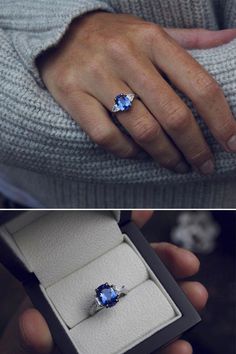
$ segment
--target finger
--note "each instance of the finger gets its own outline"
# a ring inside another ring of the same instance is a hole
[[[153,214],[153,211],[149,210],[143,210],[137,211],[139,210],[134,210],[132,213],[132,219],[136,224],[139,228],[141,228],[149,221]]]
[[[53,346],[52,338],[49,331],[46,323],[38,311],[32,309],[32,305],[28,299],[20,306],[19,309],[7,326],[2,337],[0,347],[0,352],[3,353],[26,354],[52,354],[52,350]],[[53,354],[57,354],[54,351]]]
[[[195,274],[199,271],[200,263],[197,257],[191,252],[182,248],[180,248],[174,245],[169,243],[162,242],[160,243],[153,243],[152,246],[158,255],[173,275],[177,278],[183,278],[191,276]]]
[[[119,121],[128,132],[137,144],[143,148],[148,154],[150,154],[154,161],[165,167],[173,170],[179,173],[186,173],[189,169],[180,153],[166,135],[158,122],[151,114],[141,101],[136,99],[133,103],[131,110],[115,113]],[[100,80],[100,85],[103,90],[94,83],[90,93],[94,95],[107,109],[111,109],[111,107],[117,94],[122,93],[128,93],[133,91],[124,82],[112,77],[108,73],[107,76]]]
[[[93,142],[116,155],[123,158],[132,157],[137,154],[138,149],[132,140],[125,136],[113,122],[106,109],[92,96],[84,92],[77,93],[70,92],[72,93],[61,99],[63,106],[80,125],[82,129],[86,132]]]
[[[203,174],[208,174],[213,173],[214,167],[213,156],[204,138],[199,126],[193,116],[190,110],[159,73],[149,59],[140,55],[138,59],[134,58],[126,61],[126,65],[124,72],[128,78],[128,83],[132,90],[138,94],[146,106],[161,125],[166,133],[171,137],[175,144],[183,154],[188,162],[196,169]],[[141,75],[136,75],[138,71]]]
[[[178,29],[164,28],[165,31],[185,49],[204,49],[211,48],[223,45],[228,43],[236,38],[236,29],[231,29],[216,31],[211,31],[203,29]]]
[[[201,311],[206,305],[208,298],[208,293],[206,289],[201,283],[197,282],[181,282],[180,285],[182,289],[194,307],[199,311]]]
[[[161,35],[159,30],[158,50],[154,45],[153,47],[151,56],[156,64],[180,90],[186,94],[190,98],[197,109],[199,114],[202,116],[215,138],[223,147],[227,151],[236,152],[236,124],[223,92],[218,84],[208,72],[188,53],[163,31],[165,34]],[[175,65],[173,65],[173,56],[175,59]]]
[[[29,309],[22,313],[19,319],[19,328],[21,348],[25,348],[25,353],[35,353],[44,354],[51,353],[53,348],[53,341],[48,326],[46,322],[42,316],[37,310],[33,309]]]
[[[165,348],[159,351],[158,350],[158,354],[192,354],[193,350],[192,351],[192,346],[187,342],[183,340],[177,340],[169,345]]]
[[[136,100],[133,107],[131,111],[127,112],[118,113],[117,116],[120,122],[130,134],[137,144],[141,146],[144,150],[150,154],[154,161],[164,167],[172,170],[178,173],[187,173],[189,169],[188,165],[185,163],[181,154],[176,148],[167,136],[159,123],[148,110],[140,100]]]

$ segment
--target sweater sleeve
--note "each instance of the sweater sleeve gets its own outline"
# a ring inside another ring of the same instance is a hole
[[[54,24],[50,30],[44,30],[41,23],[41,31],[38,35],[40,25],[29,19],[29,23],[24,30],[18,30],[26,20],[22,18],[24,11],[20,12],[20,5],[18,10],[21,16],[16,16],[16,24],[11,26],[5,12],[1,25],[0,34],[0,163],[30,170],[46,175],[52,175],[64,178],[71,178],[78,181],[85,182],[124,183],[185,183],[189,181],[199,181],[211,178],[223,178],[236,175],[236,155],[224,152],[214,139],[204,123],[190,102],[186,97],[181,96],[192,110],[215,156],[216,162],[216,174],[212,177],[202,177],[194,172],[184,175],[178,175],[156,165],[145,153],[134,159],[120,159],[105,151],[94,144],[71,118],[54,100],[48,91],[41,87],[35,79],[35,70],[32,59],[42,50],[62,36],[69,23],[62,17],[61,22],[63,29]],[[235,117],[236,117],[236,39],[229,44],[216,48],[205,50],[195,50],[190,53],[212,74],[222,87]],[[29,54],[25,55],[26,49]]]
[[[35,1],[29,0],[7,0],[9,1],[0,0],[0,28],[2,28],[10,39],[21,61],[38,82],[42,84],[37,70],[35,66],[35,59],[41,52],[58,43],[73,19],[92,11],[99,10],[113,12],[113,8],[104,0],[39,0]]]
[[[224,28],[236,28],[236,1],[234,0],[226,0],[224,10]]]

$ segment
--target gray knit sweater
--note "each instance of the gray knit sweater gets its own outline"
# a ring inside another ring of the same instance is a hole
[[[200,28],[215,29],[236,27],[236,0],[37,0],[0,0],[0,155],[1,171],[12,184],[28,192],[46,207],[109,207],[113,208],[156,207],[188,207],[192,208],[203,207],[236,207],[236,154],[225,153],[214,139],[205,125],[187,98],[183,97],[192,109],[215,155],[217,168],[213,177],[203,177],[193,172],[183,175],[178,175],[155,165],[149,157],[145,155],[135,159],[119,159],[92,143],[80,127],[54,100],[41,81],[35,63],[35,58],[43,51],[59,41],[68,27],[72,19],[92,10],[101,9],[112,12],[135,14],[145,19],[168,27],[185,28]],[[229,44],[209,50],[192,50],[191,54],[215,77],[223,89],[233,112],[236,118],[236,39]]]

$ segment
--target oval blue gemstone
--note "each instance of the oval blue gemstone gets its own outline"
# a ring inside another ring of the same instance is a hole
[[[114,306],[117,303],[118,295],[115,289],[114,289],[108,284],[103,284],[97,288],[96,291],[97,296],[100,302],[103,306],[110,307]]]
[[[117,96],[116,95],[115,102],[116,103],[120,110],[121,111],[125,111],[129,109],[131,107],[132,103],[128,97],[124,94],[121,94]]]

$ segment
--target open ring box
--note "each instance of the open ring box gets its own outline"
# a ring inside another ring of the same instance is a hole
[[[130,213],[121,214],[116,211],[29,211],[23,213],[2,226],[0,230],[0,260],[24,285],[33,303],[45,317],[57,345],[63,354],[107,354],[136,353],[145,354],[152,353],[175,339],[200,321],[200,317],[166,268],[145,239],[138,228],[130,220]],[[119,286],[126,285],[128,294],[120,299],[116,306],[108,309],[105,308],[90,317],[89,312],[94,300],[96,287],[106,282]]]

